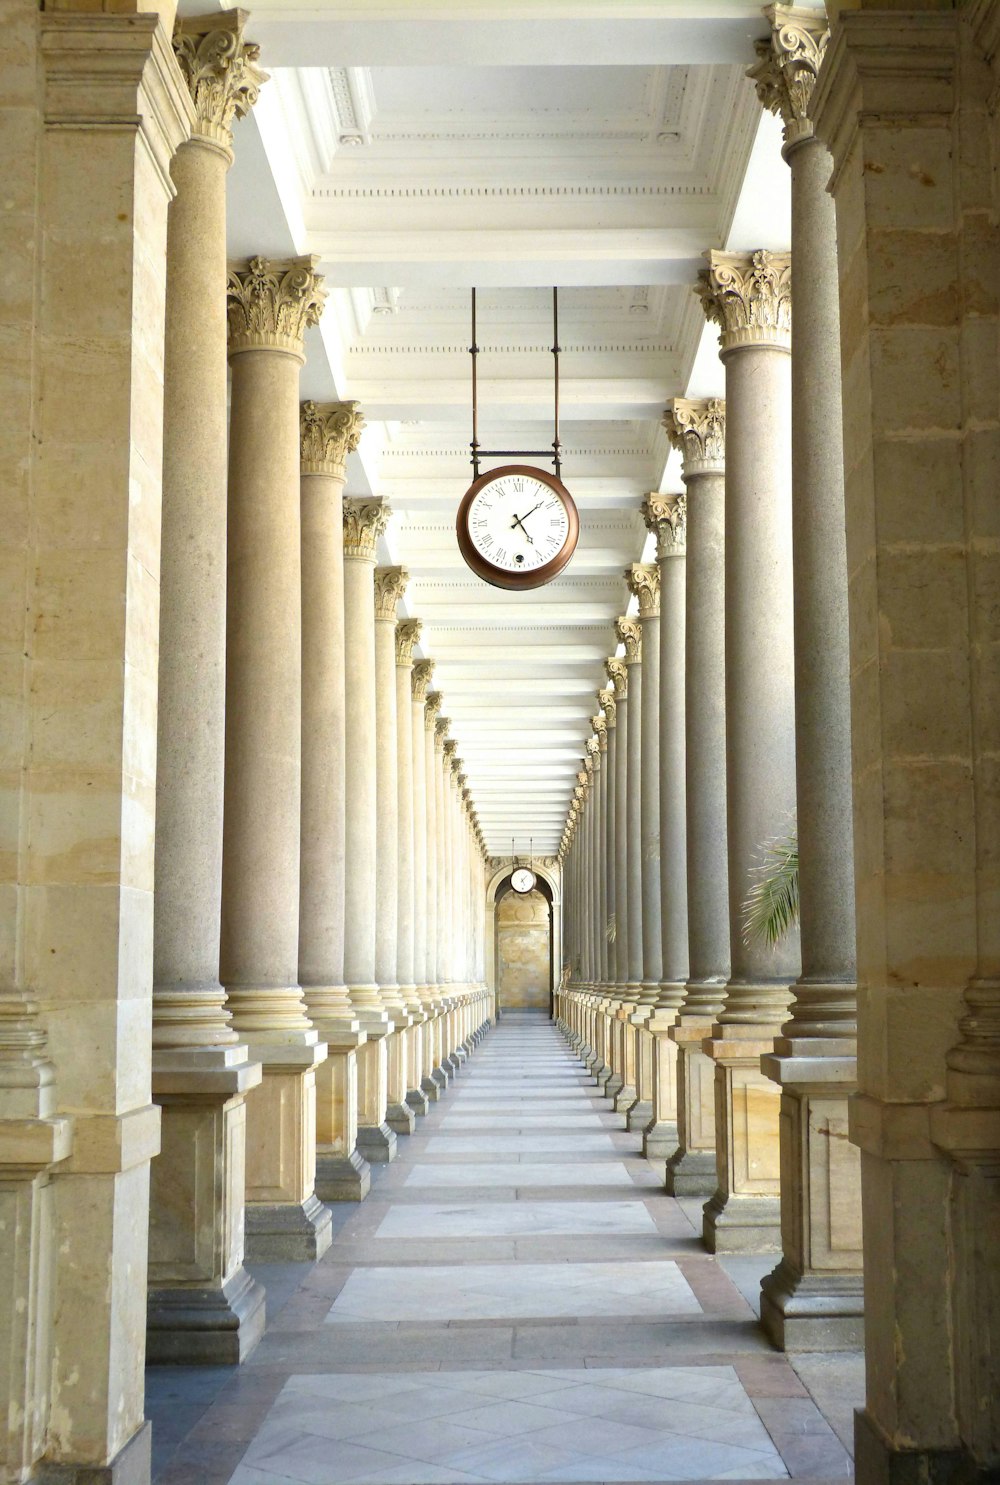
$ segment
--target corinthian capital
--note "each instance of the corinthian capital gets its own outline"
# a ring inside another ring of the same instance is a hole
[[[229,353],[263,349],[282,350],[302,358],[305,329],[319,322],[326,296],[322,276],[315,273],[316,257],[305,257],[274,261],[259,257],[230,265],[227,285]]]
[[[686,495],[667,495],[654,493],[649,495],[643,503],[643,516],[648,529],[657,537],[657,561],[661,562],[673,556],[684,556],[686,552]]]
[[[591,736],[586,742],[589,765],[596,773],[600,768],[600,743],[597,736]]]
[[[435,722],[435,737],[443,746],[451,726],[451,718],[439,715]]]
[[[789,254],[760,250],[750,253],[726,252],[713,250],[708,253],[709,267],[700,273],[697,291],[707,318],[721,327],[721,353],[745,346],[767,346],[788,350],[791,338],[791,258]]]
[[[615,728],[617,719],[616,715],[617,707],[614,689],[600,689],[596,695],[605,717],[606,726],[608,730]]]
[[[376,620],[395,621],[397,605],[404,595],[409,579],[409,574],[406,568],[398,566],[376,567],[374,577],[374,599]]]
[[[606,673],[613,689],[613,694],[615,702],[627,700],[627,667],[625,661],[616,657],[610,657],[604,661]]]
[[[434,662],[428,659],[414,662],[411,678],[411,689],[413,701],[426,703],[428,696],[428,689],[433,676]]]
[[[725,466],[725,401],[721,399],[696,399],[674,398],[667,405],[662,423],[673,447],[683,454],[683,478],[703,473],[723,471]]]
[[[235,9],[209,15],[177,19],[174,27],[173,46],[179,67],[192,97],[196,119],[195,136],[216,143],[227,155],[231,153],[233,121],[246,116],[257,100],[260,88],[269,78],[257,65],[260,53],[259,45],[242,41],[248,15],[246,11]]]
[[[657,617],[659,613],[660,591],[660,575],[658,567],[654,564],[634,563],[624,571],[625,580],[631,594],[638,598],[640,620]]]
[[[391,510],[384,501],[359,498],[352,498],[345,501],[343,506],[344,554],[345,558],[374,561],[377,538],[385,532]]]
[[[421,621],[414,619],[397,622],[395,637],[396,665],[407,666],[413,665],[413,648],[418,641],[422,630]]]
[[[444,699],[439,691],[427,692],[425,703],[425,725],[432,730],[436,729],[436,723]]]
[[[641,626],[637,620],[629,617],[620,617],[615,620],[615,631],[618,642],[624,644],[626,652],[625,658],[626,664],[630,665],[641,661]]]
[[[311,400],[300,405],[300,452],[302,473],[327,474],[344,480],[347,454],[357,449],[365,422],[357,402],[333,402],[317,404]]]
[[[813,137],[813,125],[810,113],[811,98],[830,33],[829,24],[823,11],[779,4],[765,6],[764,13],[771,25],[772,33],[769,41],[757,41],[755,48],[759,60],[746,73],[755,82],[758,98],[768,111],[781,115],[784,123],[785,156],[802,141]]]
[[[446,731],[450,728],[451,722],[449,718],[439,718],[437,725],[438,732],[443,737],[442,748],[443,752],[450,765],[453,761],[457,744],[457,740],[445,736]]]
[[[590,719],[600,751],[603,753],[607,751],[607,739],[608,721],[605,715],[599,714]]]

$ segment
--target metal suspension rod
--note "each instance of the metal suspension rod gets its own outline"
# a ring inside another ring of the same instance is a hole
[[[560,350],[558,328],[558,288],[553,286],[553,341],[552,352],[554,360],[554,436],[553,445],[555,470],[557,478],[561,478],[561,446],[559,430],[560,406],[559,361]]]
[[[471,291],[471,339],[470,353],[472,360],[472,438],[471,445],[474,474],[478,479],[479,473],[478,408],[477,365],[478,350],[477,337],[477,292],[474,286]]]

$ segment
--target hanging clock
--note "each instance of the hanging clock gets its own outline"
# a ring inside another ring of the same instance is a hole
[[[492,586],[510,590],[527,590],[542,586],[558,575],[572,558],[579,536],[580,523],[577,508],[561,477],[561,445],[559,435],[559,387],[558,290],[552,290],[554,378],[554,439],[550,450],[483,450],[478,438],[476,291],[473,287],[471,300],[472,428],[471,459],[475,476],[459,507],[456,523],[458,543],[463,559],[474,573]],[[480,460],[495,458],[540,457],[552,459],[554,473],[529,464],[505,464],[481,474]]]
[[[511,878],[511,885],[514,891],[523,895],[531,892],[535,886],[536,880],[534,872],[526,867],[520,867],[513,872]]]
[[[457,518],[458,543],[465,562],[478,576],[491,585],[510,590],[532,589],[548,582],[563,570],[573,555],[579,535],[579,515],[569,491],[555,475],[534,466],[511,463],[478,476],[461,502]]]

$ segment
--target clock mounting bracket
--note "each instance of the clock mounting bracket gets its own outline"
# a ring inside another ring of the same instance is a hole
[[[489,458],[542,458],[553,462],[556,478],[561,480],[561,446],[559,432],[560,405],[559,370],[560,349],[558,330],[558,288],[552,288],[553,343],[550,351],[553,357],[554,435],[551,450],[488,450],[481,447],[478,436],[478,387],[477,366],[479,351],[477,340],[477,290],[473,287],[471,291],[471,349],[472,424],[471,457],[475,480],[480,477],[480,460]]]

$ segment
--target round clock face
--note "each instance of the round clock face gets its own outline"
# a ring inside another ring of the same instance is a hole
[[[473,482],[458,511],[457,530],[460,549],[468,566],[489,584],[508,589],[528,589],[543,585],[562,571],[574,553],[579,533],[579,519],[575,504],[562,482],[545,470],[525,465],[508,465],[486,473]]]
[[[527,868],[518,868],[512,873],[511,884],[514,891],[524,894],[530,892],[534,887],[536,878],[533,872]]]

